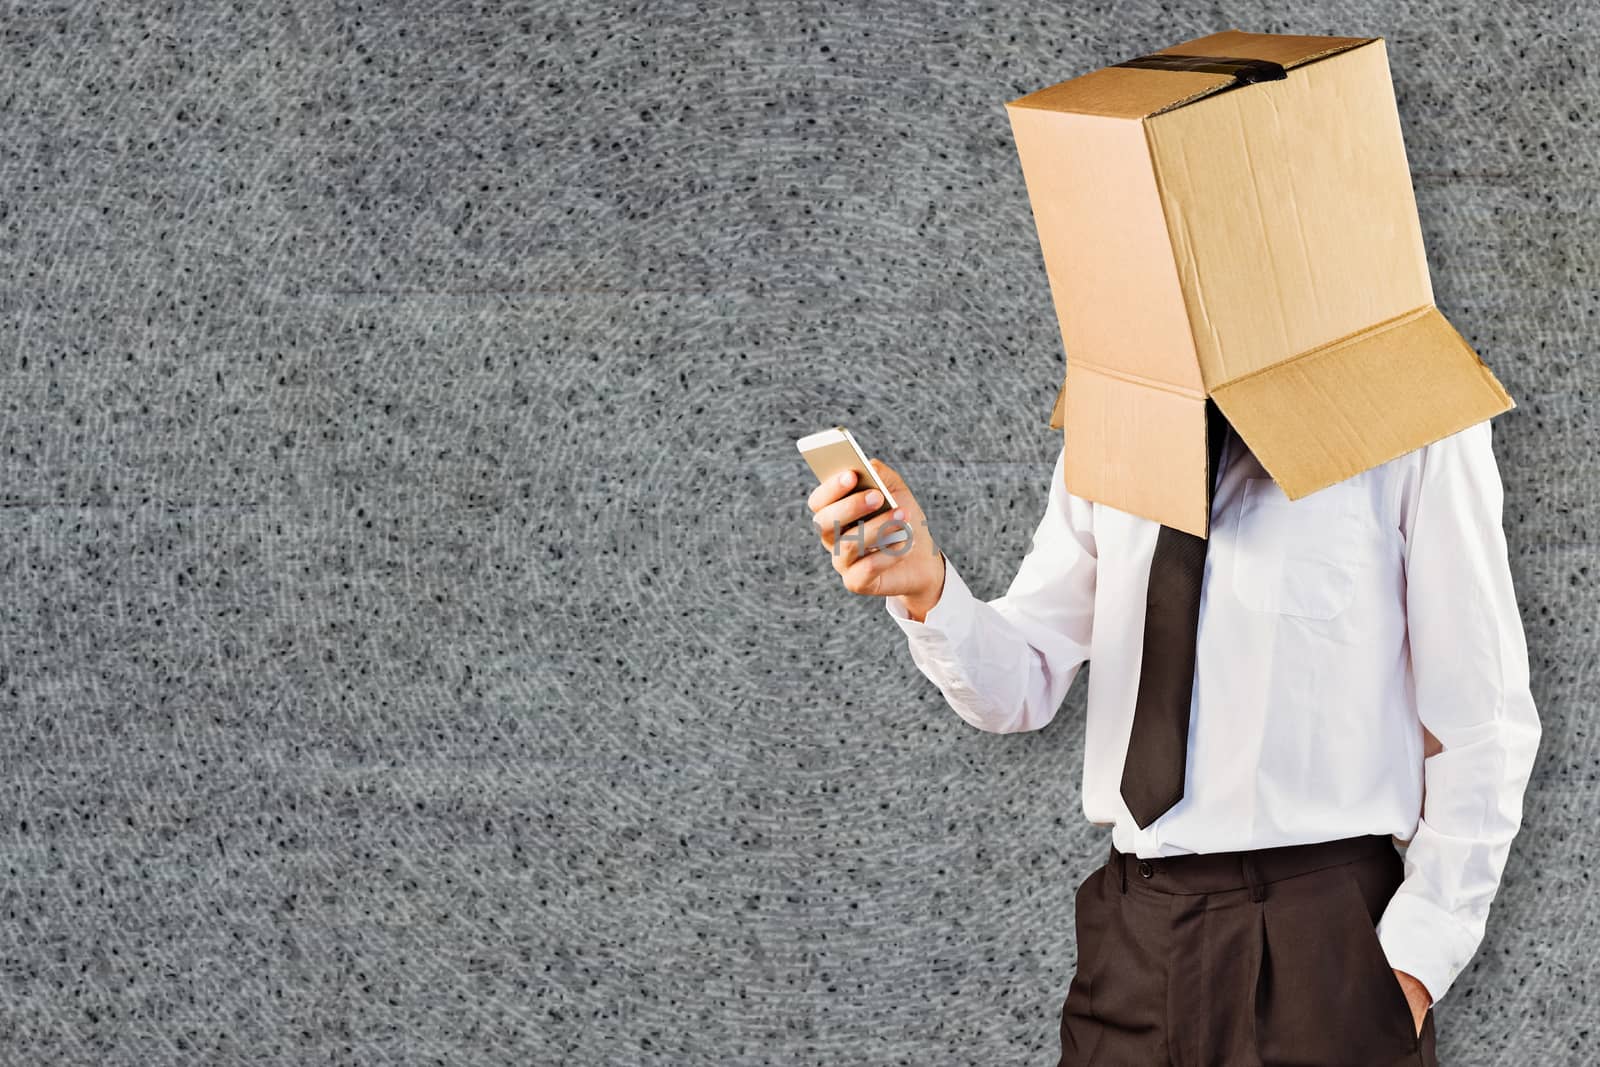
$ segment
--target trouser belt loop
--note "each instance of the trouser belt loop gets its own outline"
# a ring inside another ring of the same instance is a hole
[[[1253,902],[1261,902],[1265,895],[1265,887],[1255,861],[1255,857],[1247,852],[1240,858],[1244,876],[1249,888],[1249,899]]]
[[[1120,893],[1126,894],[1127,890],[1127,872],[1128,855],[1120,853],[1115,853],[1118,880]]]

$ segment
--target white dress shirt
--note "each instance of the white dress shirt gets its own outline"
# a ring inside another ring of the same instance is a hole
[[[1146,828],[1138,829],[1118,790],[1139,678],[1146,589],[1158,524],[1067,492],[1058,456],[1044,516],[1005,596],[977,601],[947,556],[944,591],[924,622],[912,621],[896,597],[884,603],[906,635],[914,662],[966,722],[990,733],[1037,730],[1051,721],[1083,663],[1090,661],[1082,803],[1090,821],[1110,825],[1117,849],[1145,857],[1259,848],[1384,833],[1406,842],[1403,880],[1376,931],[1391,965],[1419,979],[1437,1003],[1475,952],[1516,830],[1541,729],[1529,687],[1528,657],[1501,527],[1502,489],[1487,420],[1296,501],[1289,500],[1235,433],[1226,436],[1202,582],[1184,798]],[[1424,727],[1443,749],[1425,758]]]

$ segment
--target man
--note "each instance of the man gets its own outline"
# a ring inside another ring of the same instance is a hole
[[[1061,1011],[1061,1064],[1436,1064],[1433,1010],[1477,950],[1515,831],[1540,732],[1501,523],[1502,489],[1486,420],[1297,500],[1289,500],[1209,401],[1214,440],[1209,538],[1200,539],[1069,493],[1058,456],[1044,516],[1005,596],[979,602],[929,535],[923,513],[895,470],[872,461],[901,508],[852,532],[850,523],[877,508],[876,492],[853,492],[853,473],[815,489],[808,504],[847,590],[880,597],[907,637],[913,660],[966,722],[991,733],[1036,730],[1049,724],[1081,666],[1090,660],[1082,801],[1088,819],[1112,826],[1110,857],[1077,890],[1078,965]],[[865,552],[894,523],[911,527],[910,544]],[[1189,713],[1161,721],[1155,689]]]

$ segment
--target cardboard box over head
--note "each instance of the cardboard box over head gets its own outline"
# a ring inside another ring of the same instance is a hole
[[[1209,523],[1205,402],[1211,397],[1289,499],[1301,497],[1515,406],[1489,369],[1435,306],[1383,39],[1267,35],[1227,30],[1026,94],[1006,103],[1063,338],[1067,370],[1049,425],[1064,429],[1066,487],[1077,495],[1205,537]]]

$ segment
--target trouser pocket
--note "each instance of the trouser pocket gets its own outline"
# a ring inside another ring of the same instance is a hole
[[[1269,884],[1262,907],[1264,944],[1257,984],[1256,1029],[1260,1058],[1268,1064],[1389,1064],[1415,1060],[1419,1042],[1405,994],[1386,959],[1376,933],[1375,922],[1399,882],[1398,855],[1392,866],[1387,858],[1342,865]]]

